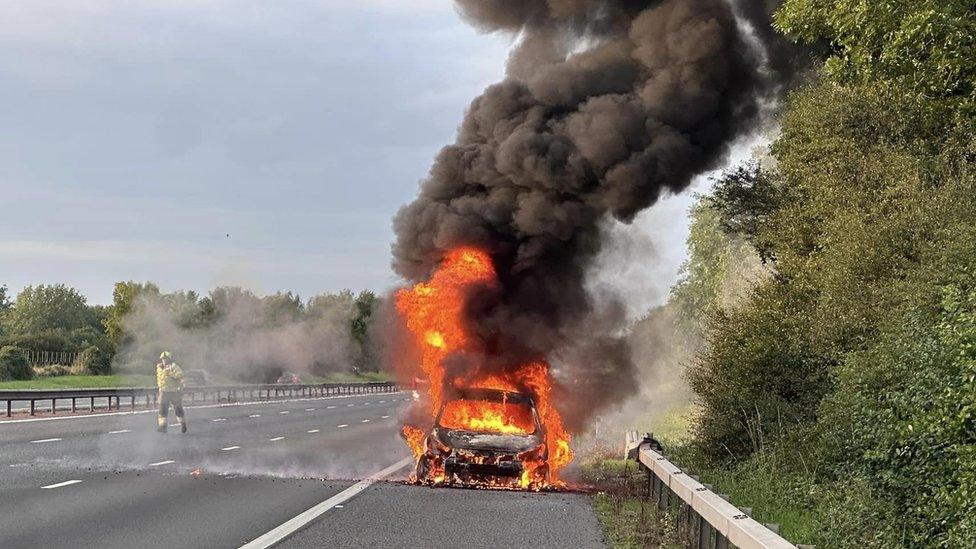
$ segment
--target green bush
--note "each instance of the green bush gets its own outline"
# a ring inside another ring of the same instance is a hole
[[[55,377],[72,374],[70,366],[68,366],[57,364],[50,364],[52,365],[39,366],[33,367],[35,377]]]
[[[106,375],[111,373],[111,366],[110,361],[102,351],[97,346],[90,346],[80,353],[71,368],[72,373],[78,375]]]
[[[833,469],[851,472],[864,479],[877,498],[891,504],[889,542],[896,544],[954,547],[976,547],[976,275],[969,284],[943,286],[941,307],[935,313],[919,308],[899,316],[873,347],[853,355],[838,371],[838,391],[826,399],[823,406],[826,452]]]
[[[794,293],[775,280],[761,285],[745,304],[727,313],[722,313],[708,325],[706,349],[689,368],[688,379],[701,407],[693,428],[695,446],[712,460],[723,461],[742,458],[796,429],[810,425],[816,418],[820,400],[830,388],[827,361],[816,353],[807,333],[808,311],[810,307],[805,297]]]
[[[34,378],[34,373],[21,349],[13,346],[0,347],[0,381],[21,380],[28,380]]]

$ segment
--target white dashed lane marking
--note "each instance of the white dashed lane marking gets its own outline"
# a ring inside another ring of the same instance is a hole
[[[110,434],[120,434],[132,432],[128,429],[123,429],[121,430],[111,431],[107,433]]]
[[[381,415],[381,419],[387,419],[391,416],[387,415],[383,415],[382,417]]]
[[[175,463],[175,460],[164,460],[166,461],[161,461],[149,464],[150,467],[154,467],[166,465],[170,464]]]
[[[291,412],[287,410],[286,410],[284,411],[280,411],[279,414],[287,414]]]
[[[317,408],[306,408],[305,411],[313,411]]]
[[[43,439],[35,440],[31,441],[31,443],[36,444],[54,442],[63,440],[60,438],[49,438],[47,439]]]
[[[356,405],[351,403],[346,405],[349,407],[352,407]]]
[[[221,448],[222,451],[230,451],[235,450],[240,448],[240,446],[228,446],[230,447]]]
[[[279,437],[275,437],[268,440],[271,442],[276,442],[284,439],[286,437],[280,436]]]
[[[257,418],[262,416],[259,414],[252,414],[248,416],[251,418]]]
[[[348,424],[341,424],[336,426],[338,427],[336,428],[343,428],[348,427]]]
[[[40,487],[43,489],[53,489],[67,486],[83,482],[80,480],[69,480],[63,482],[49,485]]]
[[[308,430],[307,433],[312,434],[320,432],[320,430],[318,429],[311,429],[313,430]]]
[[[333,409],[337,407],[333,405],[332,405],[328,406],[327,405],[327,409]]]
[[[361,423],[366,423],[372,421],[369,419],[365,419],[361,421],[363,422]]]
[[[226,421],[226,418],[215,418],[217,419],[212,419],[212,422],[221,422]]]

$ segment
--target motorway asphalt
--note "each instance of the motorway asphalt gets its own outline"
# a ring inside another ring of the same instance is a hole
[[[0,548],[85,546],[104,547],[239,547],[336,495],[339,502],[283,542],[282,547],[407,547],[455,545],[466,546],[604,547],[605,542],[587,496],[576,494],[531,494],[450,489],[431,489],[389,482],[355,485],[356,481],[404,460],[410,454],[397,434],[398,416],[408,404],[408,394],[374,395],[188,408],[190,433],[155,433],[155,413],[106,414],[25,421],[0,421]],[[409,467],[391,473],[389,479],[405,478]]]

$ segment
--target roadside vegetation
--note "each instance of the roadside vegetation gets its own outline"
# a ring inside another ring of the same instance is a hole
[[[696,403],[689,439],[670,446],[672,457],[767,522],[779,522],[788,540],[825,547],[976,547],[976,287],[976,33],[976,15],[970,2],[858,3],[786,0],[776,14],[777,29],[801,43],[818,45],[824,56],[783,104],[772,145],[751,163],[728,170],[692,210],[691,257],[666,309],[672,311],[676,327],[693,331],[695,351],[685,365]]]
[[[611,547],[623,549],[652,547],[657,548],[682,548],[675,526],[674,518],[657,509],[656,505],[646,500],[646,474],[640,471],[636,463],[623,460],[606,452],[597,452],[589,455],[581,467],[583,481],[594,490],[594,507]]]
[[[215,382],[273,383],[284,371],[293,371],[309,382],[387,381],[388,377],[378,372],[379,351],[369,321],[382,302],[373,292],[324,294],[305,300],[289,292],[260,297],[240,288],[219,287],[202,297],[191,291],[164,293],[153,283],[120,282],[116,285],[111,306],[89,305],[81,292],[61,284],[28,286],[12,297],[6,286],[0,285],[0,389],[145,386],[154,384],[151,373],[160,349],[174,350],[184,368],[208,370]]]

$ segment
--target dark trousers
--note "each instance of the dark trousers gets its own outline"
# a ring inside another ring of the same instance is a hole
[[[166,427],[168,419],[168,411],[171,404],[178,421],[182,424],[185,418],[184,411],[182,404],[182,391],[159,391],[158,398],[159,407],[158,410],[158,427]]]

